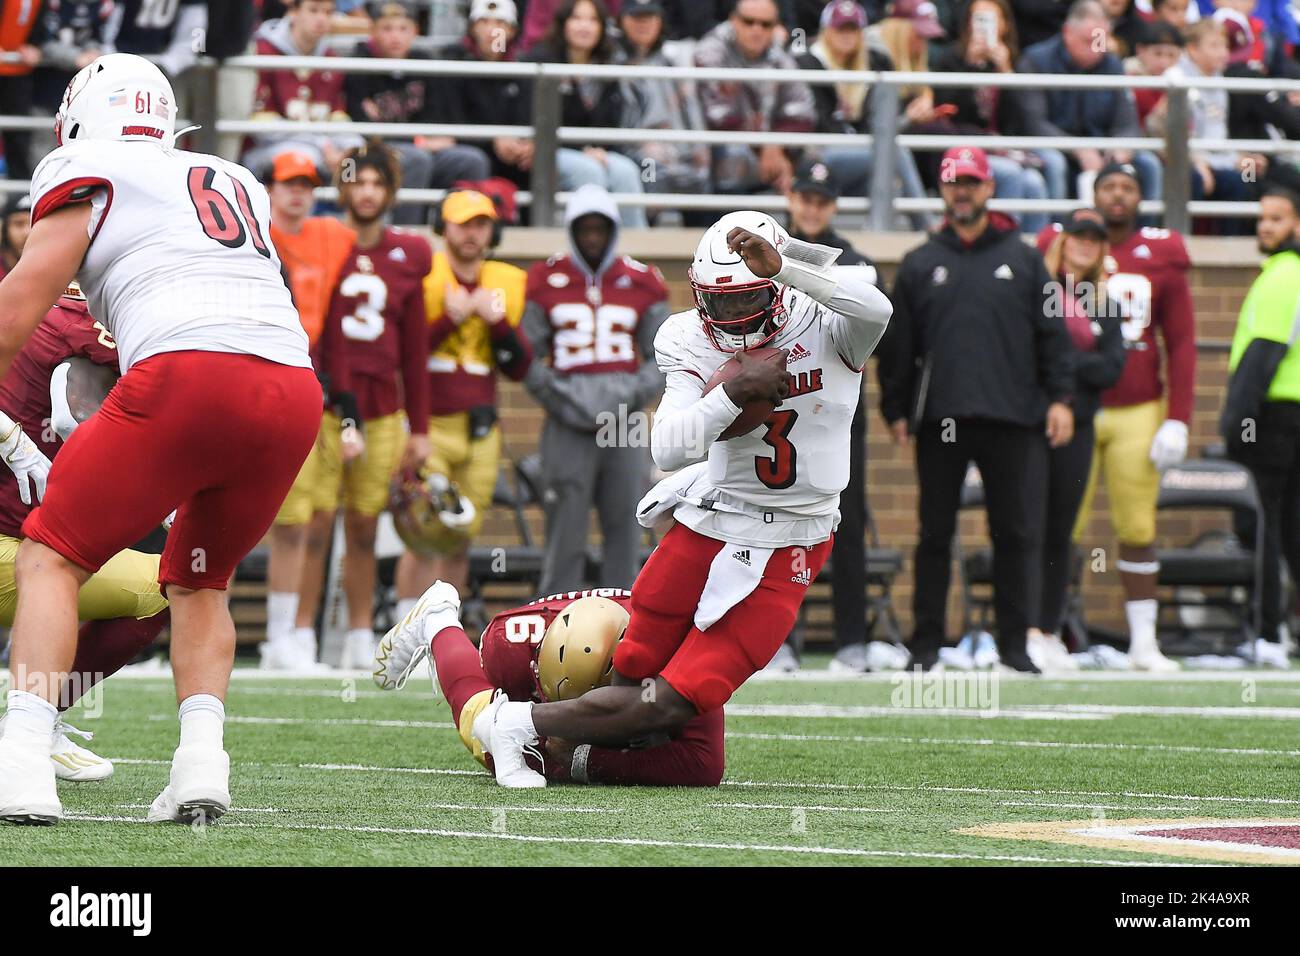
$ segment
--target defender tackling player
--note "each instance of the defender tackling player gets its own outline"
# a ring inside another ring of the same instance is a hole
[[[793,240],[770,216],[752,211],[729,214],[708,230],[698,245],[689,275],[698,308],[670,316],[655,339],[656,358],[668,384],[656,411],[651,439],[655,463],[674,473],[644,498],[637,512],[644,525],[671,510],[676,520],[633,584],[628,631],[614,655],[614,686],[599,688],[574,700],[534,704],[497,699],[477,719],[472,732],[493,759],[497,781],[506,786],[544,786],[544,780],[524,764],[523,753],[542,736],[593,744],[622,742],[676,730],[697,716],[720,708],[746,679],[768,662],[788,634],[807,589],[825,561],[838,517],[838,497],[848,477],[849,426],[860,396],[862,368],[884,331],[893,307],[860,270],[834,267],[837,250]],[[760,427],[728,441],[717,440],[753,399],[779,405]],[[734,354],[740,371],[718,389],[704,390],[713,373]],[[761,361],[746,353],[767,344],[787,351],[784,363]]]

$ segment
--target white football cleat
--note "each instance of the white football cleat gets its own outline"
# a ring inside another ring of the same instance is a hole
[[[1135,652],[1130,650],[1129,657],[1133,669],[1153,673],[1175,673],[1182,670],[1181,666],[1176,662],[1168,658],[1156,647],[1146,647]]]
[[[62,808],[57,792],[54,764],[42,749],[23,746],[0,736],[0,820],[14,824],[49,825],[57,823],[62,818]]]
[[[212,823],[230,809],[229,780],[229,756],[222,748],[214,746],[189,745],[177,747],[173,759],[169,783],[151,805],[147,818],[148,822],[174,822],[190,825],[196,823]]]
[[[1287,647],[1281,643],[1268,641],[1262,638],[1256,638],[1241,645],[1238,649],[1238,656],[1260,667],[1266,667],[1280,669],[1289,669],[1290,665]]]
[[[373,667],[377,648],[377,643],[372,632],[367,631],[354,634],[350,632],[345,635],[345,641],[340,663],[340,668],[344,670],[368,670]]]
[[[93,733],[82,731],[66,723],[60,718],[55,724],[50,756],[57,779],[83,782],[107,779],[115,772],[112,762],[97,755],[69,739],[70,733],[88,741],[93,739]]]
[[[259,665],[260,670],[305,673],[327,672],[331,670],[327,665],[316,659],[314,650],[304,647],[302,643],[288,638],[274,641],[268,641],[257,646],[261,657]]]
[[[373,678],[377,686],[385,690],[401,689],[420,662],[429,657],[430,641],[434,633],[444,628],[459,626],[460,597],[454,586],[438,580],[427,590],[408,613],[381,638],[372,658]],[[426,622],[433,622],[434,628],[426,627]],[[431,676],[434,671],[430,660]]]
[[[505,788],[543,788],[547,785],[545,777],[528,767],[524,760],[524,754],[529,751],[540,757],[535,748],[539,738],[527,730],[532,703],[510,702],[502,691],[497,691],[493,701],[476,717],[471,731],[486,753],[491,754],[497,783]]]

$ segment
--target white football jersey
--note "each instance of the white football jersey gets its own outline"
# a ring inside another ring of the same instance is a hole
[[[794,379],[789,397],[756,430],[726,441],[714,440],[734,417],[734,406],[719,387],[702,399],[705,383],[731,355],[714,347],[695,309],[675,314],[660,329],[655,344],[657,362],[667,378],[666,393],[656,411],[652,441],[660,467],[676,468],[707,456],[708,468],[690,490],[689,498],[717,501],[717,509],[679,504],[674,517],[701,533],[730,542],[759,546],[810,545],[826,539],[838,523],[838,501],[849,475],[850,425],[861,397],[863,365],[882,334],[891,310],[887,298],[868,281],[868,272],[857,267],[837,267],[836,304],[856,315],[847,317],[792,286],[785,286],[786,323],[769,345],[787,350],[787,369]],[[676,447],[664,456],[665,440]],[[701,407],[705,417],[716,429],[699,420]]]
[[[180,150],[167,151],[151,143],[84,140],[69,143],[48,154],[35,171],[32,182],[32,223],[66,204],[91,200],[90,246],[78,276],[92,315],[106,326],[117,341],[121,372],[149,356],[165,352],[193,350],[250,354],[290,366],[309,367],[308,342],[281,273],[280,261],[269,238],[270,206],[265,189],[246,168],[214,156]]]

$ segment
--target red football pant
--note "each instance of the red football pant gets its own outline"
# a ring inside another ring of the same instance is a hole
[[[76,655],[70,672],[77,677],[76,691],[82,696],[92,687],[128,664],[153,643],[171,618],[169,610],[165,609],[151,617],[143,619],[121,618],[86,622],[79,630]],[[66,689],[59,702],[59,710],[65,710],[77,702],[69,699]]]
[[[312,370],[282,365],[252,356],[217,352],[185,351],[155,355],[133,366],[114,386],[98,412],[76,430],[53,463],[44,500],[24,521],[22,536],[37,540],[88,571],[96,572],[109,557],[141,540],[175,508],[177,517],[161,559],[159,582],[194,589],[225,589],[237,565],[265,534],[314,442],[319,429],[322,394]]]
[[[831,539],[809,547],[787,547],[773,551],[757,588],[704,632],[692,623],[714,558],[726,543],[700,534],[683,525],[675,523],[659,544],[632,585],[631,620],[614,656],[615,669],[626,678],[638,680],[660,676],[703,714],[721,707],[741,684],[769,662],[790,632],[809,584],[816,576],[831,551]]]

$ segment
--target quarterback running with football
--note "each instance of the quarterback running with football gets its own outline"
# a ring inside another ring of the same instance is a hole
[[[473,723],[498,695],[513,701],[550,701],[574,699],[610,682],[614,652],[628,625],[631,591],[605,588],[551,595],[496,615],[485,629],[477,649],[458,622],[459,598],[454,587],[439,581],[423,596],[411,613],[380,640],[373,679],[383,690],[399,689],[420,662],[429,658],[435,682],[448,701],[460,738],[475,759],[491,770],[490,758],[473,734]],[[691,719],[671,740],[651,747],[596,747],[550,738],[535,758],[549,780],[579,783],[654,786],[718,786],[725,766],[724,716],[721,708]],[[541,777],[530,769],[526,785],[537,785]]]
[[[224,700],[233,663],[235,633],[224,590],[237,564],[264,535],[318,432],[322,395],[308,356],[307,342],[266,230],[270,207],[265,190],[249,171],[224,159],[175,148],[175,96],[164,73],[140,56],[113,54],[99,57],[72,77],[55,121],[56,149],[41,162],[32,179],[32,228],[22,259],[0,284],[0,376],[74,277],[79,277],[91,311],[116,340],[122,376],[97,413],[75,431],[53,464],[42,503],[24,520],[16,570],[19,595],[10,663],[13,679],[0,749],[0,820],[52,824],[63,816],[49,754],[60,687],[77,654],[77,592],[91,574],[177,511],[160,564],[159,582],[172,608],[172,663],[179,707],[180,736],[168,783],[149,809],[150,821],[211,819],[229,810],[229,759],[224,747]]]
[[[654,462],[671,475],[642,499],[637,516],[646,525],[671,510],[675,521],[633,584],[629,628],[614,654],[614,683],[572,700],[533,704],[497,698],[476,720],[473,733],[491,756],[499,784],[537,787],[545,782],[523,762],[523,752],[542,736],[578,743],[613,744],[673,732],[697,716],[719,709],[745,680],[769,661],[788,634],[808,587],[827,558],[838,517],[838,497],[848,479],[849,427],[860,396],[862,368],[883,333],[892,311],[889,300],[856,269],[833,266],[838,250],[793,240],[769,215],[748,211],[726,215],[706,232],[696,250],[689,276],[698,308],[670,316],[656,336],[655,354],[667,386],[655,412],[651,440]],[[758,428],[726,441],[717,440],[748,404],[756,400],[778,405]],[[705,389],[715,370],[734,355],[740,369],[719,387]],[[765,345],[784,351],[783,362],[764,361],[747,353]]]

